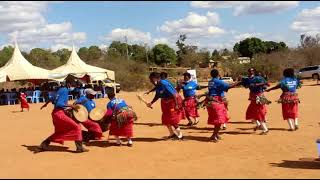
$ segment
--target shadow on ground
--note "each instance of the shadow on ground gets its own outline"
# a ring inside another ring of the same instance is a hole
[[[320,169],[320,161],[317,161],[313,158],[303,158],[297,161],[287,160],[283,160],[283,162],[279,163],[270,163],[272,166],[279,167],[295,169]]]
[[[23,145],[21,146],[28,148],[26,149],[34,153],[35,154],[42,152],[68,152],[74,153],[76,151],[67,150],[70,148],[61,146],[50,145],[49,147],[49,150],[47,151],[43,151],[38,147],[40,146],[28,145]]]

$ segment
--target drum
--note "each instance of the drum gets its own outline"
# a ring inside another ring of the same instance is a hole
[[[106,111],[106,109],[102,108],[94,108],[89,114],[90,119],[94,121],[100,121],[104,118]]]
[[[88,116],[89,116],[87,109],[82,105],[76,105],[76,109],[74,109],[72,110],[72,114],[74,118],[75,119],[80,122],[86,122],[84,121],[88,120]]]

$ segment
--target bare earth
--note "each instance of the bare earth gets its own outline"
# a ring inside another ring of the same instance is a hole
[[[300,129],[295,132],[287,132],[288,124],[282,120],[281,106],[274,102],[281,94],[280,90],[269,93],[267,97],[273,102],[268,108],[268,124],[271,132],[265,136],[258,135],[259,132],[253,133],[254,125],[246,121],[244,117],[248,102],[248,90],[240,88],[230,90],[227,94],[229,100],[231,120],[226,131],[222,135],[223,141],[216,144],[207,141],[211,134],[211,127],[207,125],[207,110],[200,109],[201,121],[196,128],[182,127],[186,140],[181,142],[177,141],[163,141],[163,137],[168,135],[166,128],[161,125],[161,113],[159,102],[155,105],[153,110],[147,108],[137,98],[135,93],[121,92],[119,96],[133,106],[138,115],[139,119],[134,127],[135,133],[134,146],[130,148],[125,146],[121,147],[113,146],[113,138],[108,144],[105,140],[108,134],[106,132],[104,141],[92,142],[87,146],[90,152],[81,154],[71,153],[75,148],[73,142],[66,142],[64,146],[54,144],[53,151],[49,152],[33,153],[41,141],[53,132],[53,127],[51,118],[52,104],[40,112],[40,104],[31,105],[30,112],[19,113],[20,105],[6,106],[0,106],[1,123],[0,130],[0,153],[1,157],[0,170],[0,178],[320,178],[320,163],[309,160],[317,157],[316,140],[319,136],[320,128],[318,124],[320,107],[320,86],[312,86],[313,82],[308,84],[298,91],[302,102],[300,106]],[[107,99],[96,100],[98,106],[103,107],[107,103]],[[153,95],[148,95],[147,99],[151,100]],[[186,124],[187,120],[181,123]]]

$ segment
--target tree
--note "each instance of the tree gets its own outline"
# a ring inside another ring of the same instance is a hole
[[[184,43],[187,38],[188,37],[184,34],[182,35],[180,35],[178,41],[177,40],[176,44],[178,48],[178,51],[176,52],[177,54],[177,61],[179,65],[181,65],[183,60],[182,56],[183,58],[183,55],[187,54],[186,53],[186,47],[185,43]]]
[[[153,61],[158,65],[167,65],[169,63],[173,64],[176,63],[176,58],[175,51],[167,45],[165,44],[158,44],[152,48],[153,57]]]
[[[97,46],[90,46],[88,50],[88,56],[87,61],[91,61],[100,59],[101,55],[102,57],[102,52],[100,48]]]
[[[78,52],[78,54],[81,59],[86,61],[88,59],[89,51],[87,47],[81,47]]]
[[[52,69],[60,65],[61,65],[60,59],[58,55],[56,55],[52,54],[50,50],[47,50],[39,48],[35,48],[30,51],[28,58],[30,61],[30,63],[36,66],[37,66],[48,69]]]
[[[231,55],[231,54],[229,50],[225,48],[225,49],[222,50],[221,54],[222,56],[226,56]]]
[[[55,55],[59,57],[60,59],[61,64],[65,64],[69,58],[71,54],[71,51],[67,50],[69,49],[64,48],[62,49],[60,49],[53,53],[53,55]]]
[[[0,52],[0,66],[2,66],[6,64],[8,62],[12,55],[14,51],[14,48],[11,46],[5,46]]]
[[[131,47],[130,50],[132,51],[129,51],[133,54],[131,54],[131,58],[132,60],[146,62],[147,60],[147,51],[145,47],[140,45],[135,44],[130,46]]]
[[[234,52],[239,53],[239,43],[238,42],[234,45],[233,50]]]
[[[253,37],[251,38],[247,38],[244,40],[240,41],[239,46],[239,48],[235,47],[233,48],[236,49],[238,49],[238,51],[242,56],[249,57],[251,58],[256,54],[265,52],[265,46],[262,40],[258,38]]]
[[[112,50],[114,55],[116,54],[118,54],[113,51],[119,52],[118,53],[119,54],[121,55],[119,56],[126,57],[127,55],[127,46],[129,51],[131,49],[130,46],[125,43],[121,43],[120,41],[113,41],[109,46],[108,51]],[[129,52],[130,54],[130,51]]]

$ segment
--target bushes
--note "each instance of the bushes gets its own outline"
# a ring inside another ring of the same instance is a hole
[[[148,77],[149,73],[147,65],[143,63],[125,59],[120,57],[118,58],[110,58],[106,57],[102,60],[96,61],[93,65],[110,70],[115,71],[116,82],[121,84],[121,88],[125,91],[135,91],[147,88],[152,88],[152,84],[149,81]]]

